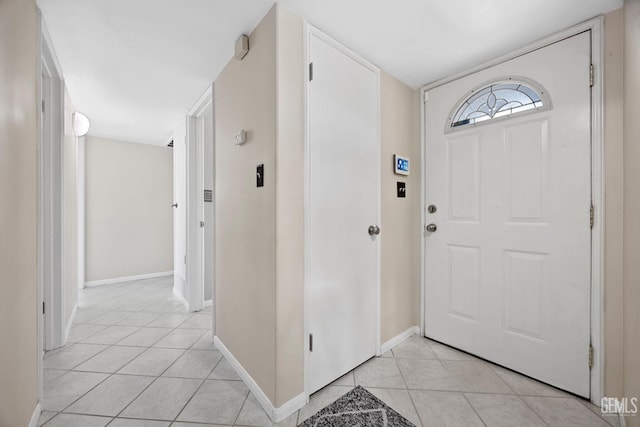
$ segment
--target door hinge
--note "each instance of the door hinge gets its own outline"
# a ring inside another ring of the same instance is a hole
[[[593,367],[594,359],[594,352],[593,347],[590,343],[589,348],[589,367],[590,369]]]
[[[309,334],[309,351],[312,352],[313,350],[313,335],[311,334]]]
[[[45,314],[45,303],[43,300],[42,305],[42,314]]]
[[[594,225],[595,213],[595,209],[593,203],[593,201],[590,206],[590,228],[593,229]]]
[[[590,77],[590,87],[593,87],[594,83],[594,68],[593,64],[590,64],[590,69],[589,73]]]
[[[204,228],[205,227],[205,223],[204,221],[200,221],[200,228]]]
[[[312,81],[313,79],[313,63],[311,63],[313,62],[309,63],[309,81]]]

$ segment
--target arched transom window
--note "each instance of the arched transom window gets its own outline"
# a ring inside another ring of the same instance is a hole
[[[492,83],[472,92],[470,96],[460,103],[450,121],[449,131],[458,128],[497,118],[516,114],[531,110],[538,110],[544,107],[548,107],[548,101],[543,91],[536,88],[534,84],[509,79]]]

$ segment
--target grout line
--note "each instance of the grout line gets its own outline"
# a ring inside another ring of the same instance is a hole
[[[487,426],[486,422],[484,420],[474,406],[473,406],[464,392],[460,392],[460,393],[463,397],[469,406],[474,412],[478,418],[483,424],[483,425]]]

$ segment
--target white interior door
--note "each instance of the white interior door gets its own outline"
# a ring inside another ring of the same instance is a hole
[[[431,90],[425,103],[426,145],[426,206],[435,205],[435,213],[425,212],[426,222],[437,226],[437,230],[426,234],[425,335],[582,396],[589,396],[591,200],[590,117],[590,34],[586,32]],[[536,82],[545,91],[547,108],[500,118],[479,124],[450,128],[452,109],[475,88],[509,77],[515,80]]]
[[[308,118],[309,140],[308,145],[307,265],[308,331],[312,335],[313,347],[309,354],[308,391],[312,393],[376,354],[377,342],[378,262],[379,236],[368,234],[368,227],[378,225],[379,193],[378,91],[378,74],[376,70],[354,59],[314,34],[310,34],[309,56],[313,66],[313,75],[308,87]]]
[[[198,176],[201,201],[201,216],[204,226],[201,230],[202,245],[201,247],[202,253],[201,257],[203,272],[203,301],[212,301],[213,281],[213,249],[214,245],[213,224],[213,202],[208,202],[204,200],[204,191],[207,190],[213,191],[213,103],[209,102],[197,118],[198,146],[199,157],[198,158]]]

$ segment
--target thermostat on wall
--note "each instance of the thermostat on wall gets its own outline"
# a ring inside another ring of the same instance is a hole
[[[410,162],[409,159],[398,155],[394,155],[394,169],[396,174],[405,175],[409,175],[410,173],[410,165],[409,167]]]

